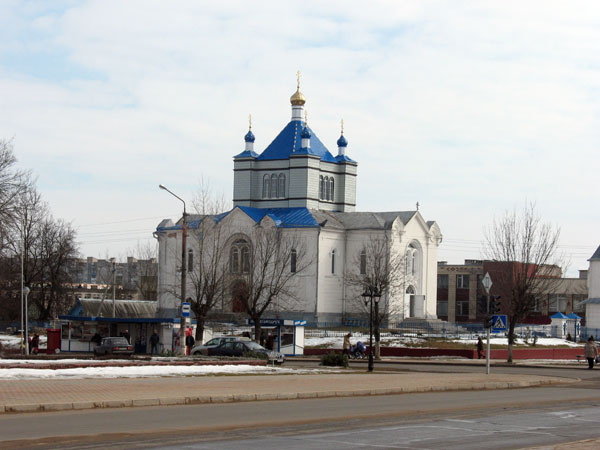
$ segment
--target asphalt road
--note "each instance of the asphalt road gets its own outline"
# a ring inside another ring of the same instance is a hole
[[[280,449],[283,443],[286,448],[352,448],[356,447],[413,448],[482,448],[482,436],[486,436],[486,448],[519,448],[532,443],[562,442],[600,435],[595,422],[592,426],[582,418],[597,416],[600,411],[597,382],[588,382],[574,386],[485,391],[447,392],[368,397],[333,398],[285,401],[121,409],[11,415],[0,416],[0,448],[247,448]],[[488,445],[487,439],[493,437],[493,446]]]

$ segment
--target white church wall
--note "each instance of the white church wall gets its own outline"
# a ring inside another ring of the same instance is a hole
[[[345,255],[344,248],[344,233],[330,230],[321,230],[319,241],[318,307],[317,312],[320,321],[325,320],[333,315],[337,315],[341,314],[343,307],[343,275]],[[332,274],[332,254],[335,249],[335,269]]]

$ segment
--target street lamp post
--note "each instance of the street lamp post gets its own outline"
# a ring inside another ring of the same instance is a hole
[[[362,295],[366,306],[369,302],[369,344],[368,367],[368,371],[372,373],[374,368],[373,353],[373,299],[377,303],[380,301],[381,294],[374,286],[369,286]]]
[[[24,341],[26,353],[28,356],[29,352],[28,330],[28,295],[30,291],[29,287],[25,286],[23,289],[23,293],[25,300],[25,308],[24,319],[25,323],[24,327],[25,335]]]
[[[185,302],[186,294],[186,273],[187,269],[186,264],[186,246],[187,224],[187,218],[186,205],[184,200],[175,194],[163,185],[159,183],[159,188],[168,192],[183,203],[182,234],[182,255],[181,262],[182,260],[181,275],[181,292],[180,311],[179,352],[178,352],[180,356],[186,356],[185,345],[185,339],[184,335],[186,327],[186,318],[183,314],[183,303]]]

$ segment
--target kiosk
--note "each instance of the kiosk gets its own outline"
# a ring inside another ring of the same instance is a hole
[[[304,329],[306,325],[306,320],[270,319],[260,319],[261,330],[267,335],[263,335],[265,341],[269,340],[269,333],[272,337],[273,345],[273,349],[282,353],[287,356],[300,356],[304,354]],[[248,324],[254,326],[255,322],[249,318]]]

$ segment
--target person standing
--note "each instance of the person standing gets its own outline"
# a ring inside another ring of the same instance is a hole
[[[590,336],[587,341],[584,348],[584,354],[588,361],[588,369],[593,369],[595,360],[598,356],[598,350],[594,340],[593,336]]]
[[[482,359],[484,346],[483,342],[480,336],[478,336],[477,349],[478,355],[478,359]]]
[[[158,356],[158,347],[160,339],[156,329],[150,338],[151,350],[151,355],[157,354]]]
[[[344,355],[348,355],[350,350],[350,337],[353,335],[349,332],[344,336],[343,345],[343,353]]]

